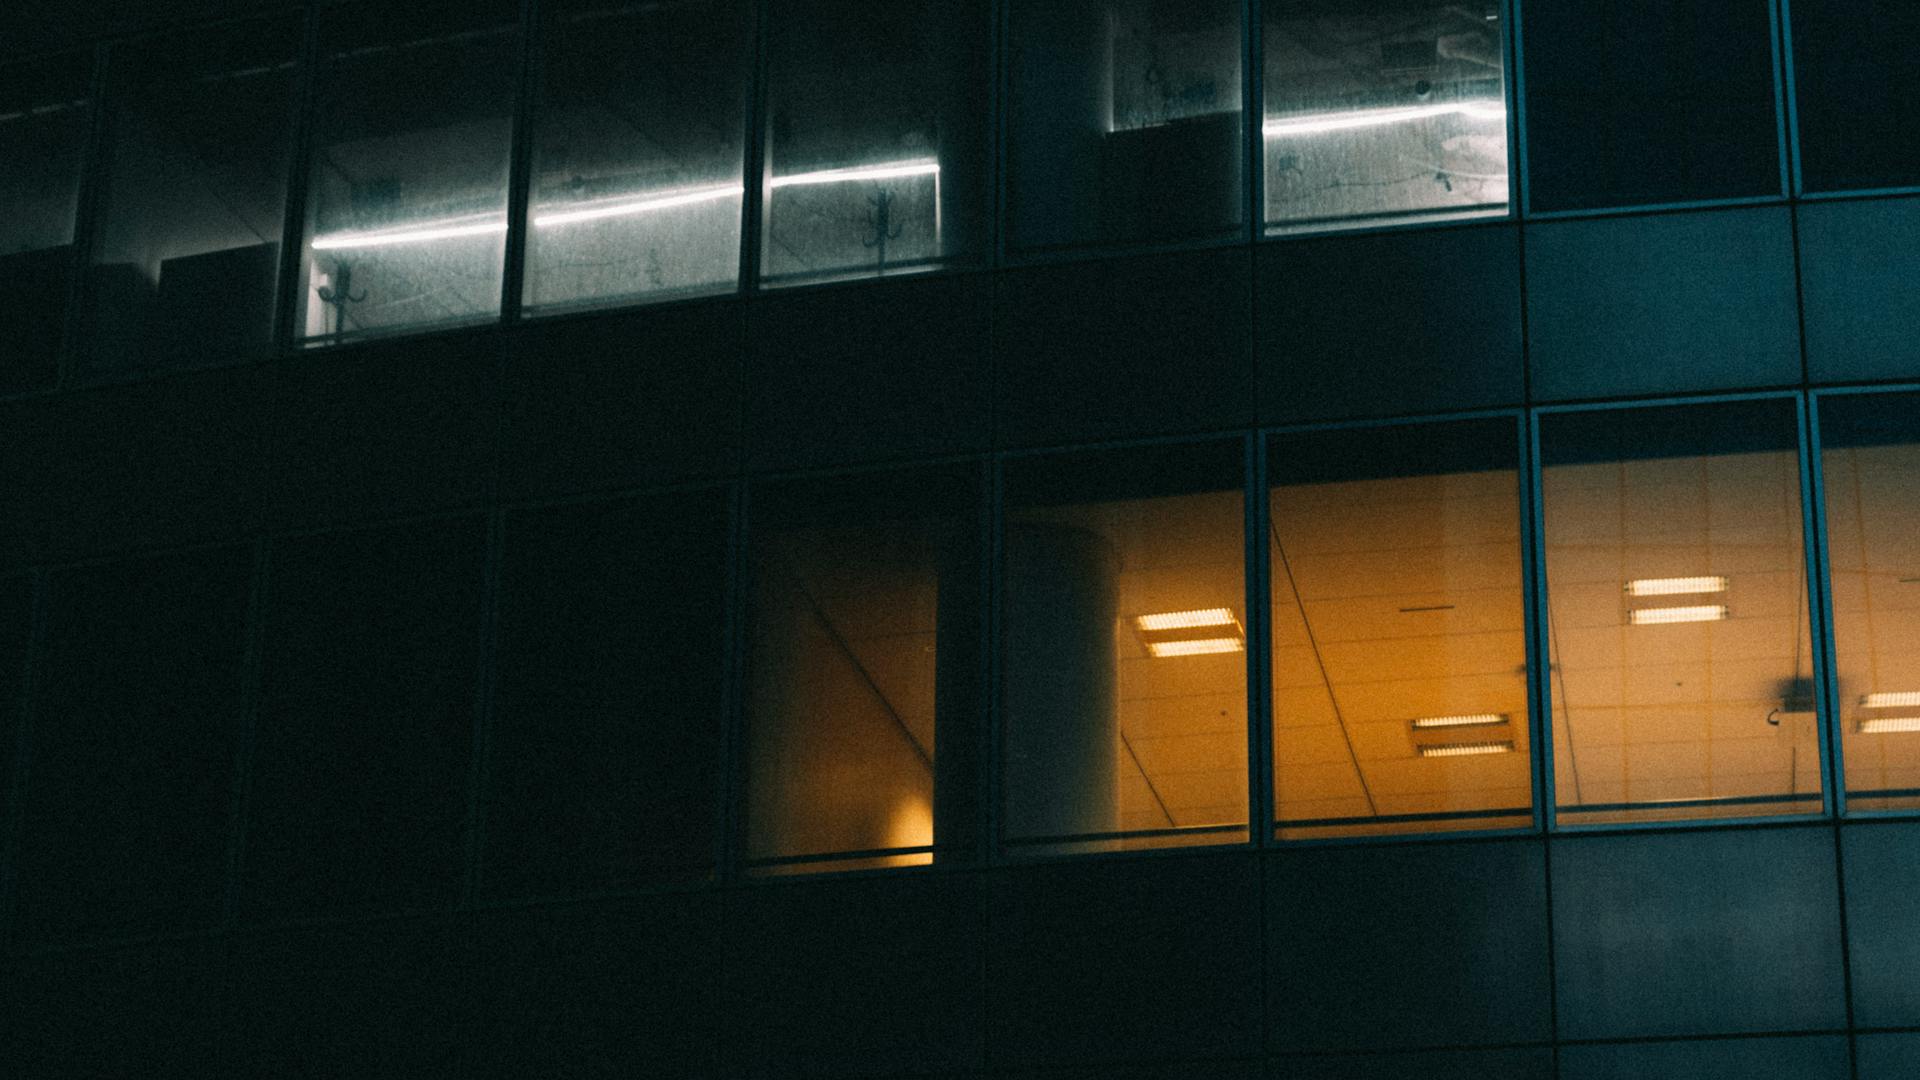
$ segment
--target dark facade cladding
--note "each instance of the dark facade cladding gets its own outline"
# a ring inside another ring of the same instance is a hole
[[[1920,1067],[1920,88],[1920,16],[1883,0],[1217,0],[258,2],[24,4],[0,16],[0,1077],[535,1076],[1150,1078],[1910,1078]]]

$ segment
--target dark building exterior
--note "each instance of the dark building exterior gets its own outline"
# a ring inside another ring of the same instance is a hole
[[[10,10],[0,40],[0,1076],[305,1076],[1854,1078],[1920,1077],[1920,83],[1920,8],[1886,0],[702,0],[227,3]]]

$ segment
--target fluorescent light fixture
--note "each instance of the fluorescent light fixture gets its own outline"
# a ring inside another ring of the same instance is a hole
[[[1498,102],[1468,102],[1462,103],[1398,107],[1298,115],[1291,117],[1264,120],[1263,133],[1266,139],[1364,128],[1411,121],[1446,115],[1461,115],[1472,119],[1504,122],[1506,115],[1504,105]]]
[[[1628,581],[1625,586],[1626,595],[1638,597],[1723,593],[1728,590],[1729,580],[1723,576],[1698,576],[1690,577],[1639,579]]]
[[[1245,646],[1239,637],[1225,638],[1211,638],[1147,643],[1148,652],[1155,658],[1163,658],[1241,652]]]
[[[1413,730],[1423,730],[1501,725],[1509,722],[1509,715],[1488,713],[1425,717],[1413,719],[1410,723]]]
[[[1878,692],[1865,695],[1860,701],[1860,707],[1869,709],[1920,707],[1920,692]]]
[[[745,189],[739,185],[706,188],[637,200],[630,199],[581,207],[557,212],[537,214],[532,220],[536,227],[549,227],[557,225],[631,215],[743,195]]]
[[[461,223],[460,219],[443,223],[403,229],[361,232],[339,233],[315,238],[311,244],[313,250],[325,250],[393,246],[480,235],[503,234],[507,231],[506,221],[498,218]]]
[[[1633,609],[1629,611],[1629,619],[1632,625],[1660,625],[1725,620],[1730,613],[1725,605],[1695,605]]]
[[[1239,626],[1231,610],[1227,608],[1202,609],[1143,615],[1136,617],[1136,625],[1141,632],[1153,632],[1200,628]]]
[[[939,174],[941,166],[935,161],[921,160],[871,166],[825,170],[774,177],[770,182],[770,187],[777,188],[790,186],[824,184],[863,180],[875,180]]]
[[[1904,733],[1920,732],[1920,716],[1904,716],[1902,717],[1887,717],[1862,719],[1858,725],[1858,732],[1864,734]]]
[[[1438,744],[1417,747],[1419,756],[1426,758],[1469,756],[1510,753],[1514,750],[1514,743],[1510,741],[1491,741],[1487,742]]]

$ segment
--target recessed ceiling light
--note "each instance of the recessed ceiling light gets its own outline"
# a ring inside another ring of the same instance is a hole
[[[1413,729],[1420,730],[1500,725],[1509,722],[1508,714],[1485,713],[1424,717],[1414,719],[1410,722]]]
[[[1858,731],[1863,734],[1920,732],[1920,716],[1866,718],[1859,722]]]
[[[1920,692],[1876,692],[1863,696],[1859,705],[1864,708],[1891,708],[1920,707]]]
[[[1626,582],[1625,589],[1627,595],[1637,597],[1702,594],[1726,592],[1729,584],[1728,578],[1721,576],[1696,576],[1692,577],[1638,579]]]
[[[1225,638],[1210,638],[1146,643],[1152,657],[1159,658],[1231,653],[1243,651],[1243,641],[1237,637]]]
[[[1699,605],[1693,606],[1660,607],[1629,610],[1629,620],[1634,625],[1656,625],[1714,621],[1728,619],[1729,611],[1725,605]]]
[[[1237,626],[1237,621],[1229,608],[1215,608],[1170,612],[1137,616],[1135,620],[1138,629],[1143,632],[1155,632],[1199,628]]]
[[[1418,747],[1419,757],[1428,758],[1467,756],[1508,753],[1514,751],[1514,743],[1510,741],[1459,743],[1427,745]]]

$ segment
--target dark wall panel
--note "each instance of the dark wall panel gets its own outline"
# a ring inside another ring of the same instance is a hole
[[[1532,392],[1536,401],[1642,394],[1669,394],[1797,383],[1801,378],[1790,211],[1780,207],[1697,213],[1543,223],[1528,226],[1526,255]]]
[[[542,1076],[592,1080],[645,1076],[714,1077],[720,1044],[720,905],[707,894],[676,894],[602,903],[483,912],[472,919],[460,954],[470,958],[474,1011],[464,1051],[467,1076],[508,1080]]]
[[[222,998],[220,942],[201,939],[120,951],[55,954],[0,967],[0,1075],[38,1080],[128,1077],[198,1080],[217,1075],[218,1029]]]
[[[352,522],[477,504],[492,496],[500,383],[497,335],[473,334],[403,343],[390,342],[298,356],[272,365],[271,441],[267,501],[270,524],[280,527]]]
[[[1560,1054],[1559,1080],[1748,1080],[1755,1077],[1791,1077],[1795,1080],[1849,1080],[1849,1050],[1845,1036],[1822,1037],[1726,1039],[1562,1047]]]
[[[413,908],[451,904],[457,887],[471,758],[486,529],[484,519],[464,518],[306,537],[275,543],[270,562],[263,643],[262,699],[252,780],[245,880],[249,910],[257,914],[294,914],[346,909]]]
[[[733,473],[740,467],[744,310],[738,302],[719,302],[528,325],[509,336],[501,459],[501,491],[507,499],[527,499]]]
[[[1231,1061],[1209,1061],[1056,1069],[1040,1071],[995,1074],[1005,1080],[1256,1080],[1263,1075],[1261,1063],[1255,1062]]]
[[[1497,1077],[1501,1080],[1550,1080],[1554,1075],[1553,1051],[1548,1047],[1510,1049],[1287,1058],[1276,1059],[1271,1075],[1276,1080],[1484,1080]]]
[[[263,405],[260,375],[254,368],[195,373],[56,396],[23,399],[0,405],[0,564],[50,561],[143,548],[211,541],[242,535],[252,528],[258,513]]]
[[[996,398],[1002,445],[1037,445],[1222,428],[1249,424],[1254,416],[1254,377],[1251,353],[1251,253],[1243,247],[1223,250],[1014,270],[997,275],[994,325],[998,367]]]
[[[1260,986],[1258,862],[1245,853],[1115,862],[1083,862],[1022,868],[999,875],[990,883],[988,1044],[991,1063],[997,1069],[1212,1057],[1232,1058],[1256,1055],[1261,1048],[1259,995],[1248,990]]]
[[[1857,1036],[1855,1049],[1858,1080],[1907,1080],[1920,1074],[1920,1033],[1903,1033],[1899,1034],[1870,1034]]]
[[[1889,823],[1846,827],[1842,831],[1842,862],[1845,878],[1847,926],[1855,1024],[1865,1027],[1920,1026],[1920,911],[1920,823]]]
[[[1272,423],[1453,410],[1519,404],[1524,398],[1519,239],[1517,226],[1503,225],[1313,239],[1262,245],[1257,251],[1256,327],[1259,339],[1260,421]]]
[[[29,675],[35,583],[33,576],[20,574],[0,577],[0,903],[4,903],[5,887],[10,868],[5,864],[7,841],[12,834],[11,803],[16,748],[26,707],[25,690]],[[0,911],[0,948],[4,948],[8,911]]]
[[[1797,208],[1808,369],[1812,381],[1920,378],[1920,279],[1920,199],[1807,203]]]
[[[628,887],[665,876],[699,876],[711,870],[719,796],[722,662],[728,513],[725,491],[705,491],[511,513],[504,528],[495,716],[491,723],[483,887],[490,896],[556,896]]]
[[[1826,826],[1578,837],[1556,839],[1551,852],[1558,1018],[1561,1038],[1582,1039],[1831,1029],[1845,1026],[1838,905],[1832,835]]]
[[[724,1040],[726,1075],[867,1077],[912,1072],[964,1072],[982,1067],[984,887],[975,876],[942,874],[777,884],[735,890],[726,897],[724,1014],[732,1025]]]
[[[53,575],[30,770],[23,810],[18,937],[43,943],[190,930],[218,922],[222,910],[233,792],[235,747],[242,720],[251,549],[231,547],[79,568]]]
[[[982,274],[848,286],[812,292],[770,294],[755,302],[751,315],[753,353],[749,373],[748,458],[751,468],[769,470],[986,450],[989,439],[991,278]]]
[[[1912,137],[1920,118],[1920,87],[1910,75],[1920,62],[1920,8],[1900,0],[1792,0],[1790,12],[1802,175],[1808,192],[1920,185],[1920,143]]]
[[[1535,840],[1481,844],[1407,847],[1391,845],[1287,851],[1268,860],[1269,1017],[1274,1048],[1293,1053],[1545,1042],[1551,1035],[1544,848]]]

